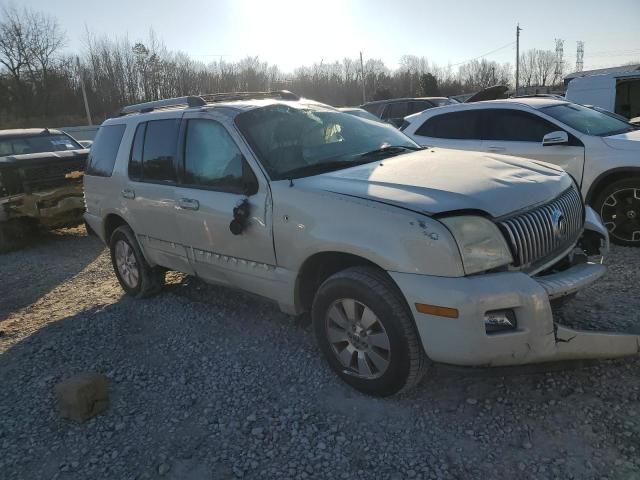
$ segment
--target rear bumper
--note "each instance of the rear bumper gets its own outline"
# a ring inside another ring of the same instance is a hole
[[[610,358],[635,354],[639,352],[640,336],[602,332],[585,332],[564,327],[554,322],[550,300],[574,293],[593,283],[605,273],[606,268],[599,264],[587,263],[574,266],[560,273],[538,278],[519,272],[506,272],[458,278],[447,278],[408,274],[390,273],[402,291],[412,310],[425,352],[434,361],[458,365],[483,366],[514,365],[567,359]],[[502,333],[486,333],[485,316],[488,311],[512,309],[517,321],[517,328]],[[459,318],[448,318],[417,312],[415,303],[424,303],[458,309]]]

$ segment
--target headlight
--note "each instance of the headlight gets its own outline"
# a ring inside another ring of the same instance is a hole
[[[494,223],[482,217],[476,216],[456,216],[439,219],[452,233],[458,245],[462,258],[465,274],[471,274],[509,264],[513,261],[509,248],[502,234]]]

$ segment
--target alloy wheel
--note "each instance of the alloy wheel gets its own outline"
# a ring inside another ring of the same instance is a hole
[[[611,193],[606,199],[601,207],[600,215],[611,236],[626,242],[640,242],[640,189],[629,187],[617,190]]]
[[[136,288],[139,282],[140,274],[138,266],[133,249],[131,247],[128,243],[123,240],[118,240],[115,246],[115,259],[117,268],[122,279],[129,288]]]
[[[325,321],[325,329],[327,338],[334,354],[344,368],[346,373],[367,380],[378,378],[385,373],[389,366],[391,358],[391,349],[389,336],[376,314],[368,307],[359,301],[352,299],[339,299],[332,303],[326,314]]]

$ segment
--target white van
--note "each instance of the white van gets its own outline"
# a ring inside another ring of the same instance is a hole
[[[565,97],[568,101],[586,105],[593,105],[621,115],[629,119],[640,116],[640,71],[625,72],[595,75],[573,78],[568,84]]]

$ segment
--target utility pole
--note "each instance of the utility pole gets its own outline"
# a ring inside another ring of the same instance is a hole
[[[361,74],[362,84],[362,104],[366,103],[365,85],[365,81],[364,68],[362,51],[360,51]]]
[[[518,95],[519,83],[519,65],[520,61],[519,50],[519,45],[520,31],[523,30],[519,27],[519,23],[517,24],[516,33],[516,64],[515,87],[515,95]]]
[[[82,73],[80,67],[79,57],[76,57],[76,61],[78,73],[79,78],[83,97],[86,115],[87,117],[88,125],[91,126],[93,125],[90,112],[84,83]]]

